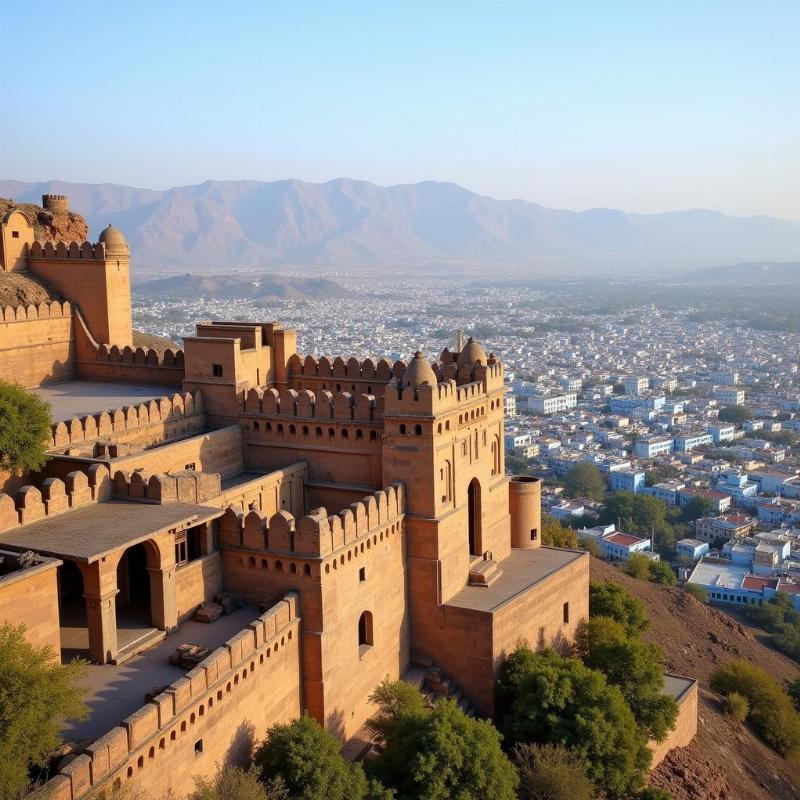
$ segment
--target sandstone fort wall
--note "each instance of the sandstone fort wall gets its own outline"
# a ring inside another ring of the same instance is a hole
[[[649,745],[652,755],[651,769],[656,768],[673,748],[687,746],[693,739],[697,732],[698,692],[698,682],[693,680],[691,686],[677,699],[678,705],[678,714],[675,726],[661,743],[650,740]]]
[[[35,305],[0,308],[0,375],[11,378],[26,387],[30,387],[73,378],[75,366],[75,354],[72,311],[69,303],[52,302]]]
[[[220,763],[245,764],[254,743],[264,738],[269,725],[294,719],[301,714],[299,624],[296,595],[290,594],[226,643],[183,677],[173,682],[167,689],[87,748],[85,753],[75,758],[41,789],[38,797],[50,800],[82,800],[96,795],[101,789],[128,786],[144,790],[148,797],[159,797],[167,789],[183,795],[194,787],[193,776],[212,776]]]
[[[222,560],[219,552],[215,552],[180,566],[176,569],[175,577],[176,604],[178,611],[178,621],[181,622],[190,617],[203,602],[209,601],[222,591]]]

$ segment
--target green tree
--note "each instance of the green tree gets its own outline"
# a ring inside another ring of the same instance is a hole
[[[740,405],[731,405],[721,409],[718,416],[719,421],[729,423],[740,425],[753,418],[753,414],[751,410],[744,406]]]
[[[311,717],[305,714],[301,718],[288,724],[276,724],[269,729],[266,740],[256,752],[254,761],[265,784],[281,778],[292,800],[361,800],[367,795],[368,787],[366,778],[360,765],[351,766],[341,757],[341,744]]]
[[[409,716],[420,716],[428,711],[425,699],[419,690],[411,684],[404,681],[392,681],[387,678],[377,686],[369,697],[369,701],[377,706],[378,710],[367,723],[369,728],[377,738],[384,742],[388,741],[395,727],[402,718]]]
[[[601,472],[595,465],[585,461],[581,461],[571,468],[565,476],[565,488],[570,497],[586,497],[598,501],[603,499],[606,491],[606,485]]]
[[[794,707],[792,700],[779,683],[758,666],[743,660],[734,660],[717,667],[710,676],[710,687],[725,697],[735,692],[745,698],[749,705],[746,721],[779,753],[788,759],[797,762],[800,758],[800,717]]]
[[[520,775],[519,800],[593,800],[595,796],[594,786],[587,776],[586,771],[578,756],[572,751],[562,746],[549,744],[542,745],[534,744],[518,744],[513,750],[513,759]]]
[[[677,581],[677,576],[669,564],[664,561],[653,561],[651,560],[649,564],[649,577],[652,582],[670,586],[676,585]]]
[[[497,687],[498,696],[504,698],[504,706],[507,710],[501,726],[510,743],[560,744],[574,750],[586,768],[589,777],[597,787],[613,796],[623,796],[638,789],[642,784],[651,760],[646,735],[639,727],[619,688],[609,685],[601,672],[589,668],[576,659],[562,657],[550,649],[535,653],[526,647],[520,647],[521,654],[501,671]]]
[[[547,514],[542,514],[542,544],[548,546],[565,548],[570,549],[578,549],[578,542],[577,535],[573,529],[564,525],[557,519]]]
[[[796,710],[800,711],[800,678],[796,678],[787,684],[786,691],[792,700]]]
[[[27,392],[19,385],[0,380],[0,468],[15,473],[39,469],[44,465],[46,448],[51,434],[50,406],[34,394]]]
[[[86,718],[87,710],[82,701],[85,690],[79,682],[85,671],[85,663],[78,661],[65,665],[59,665],[51,648],[33,646],[25,637],[25,627],[6,624],[0,626],[0,800],[9,800],[22,796],[28,788],[29,772],[32,766],[44,766],[49,753],[60,744],[59,728],[62,720]]]
[[[632,553],[627,560],[624,568],[626,573],[638,579],[647,580],[650,578],[650,566],[651,562],[648,557],[640,553]]]
[[[665,504],[656,498],[648,495],[640,495],[625,491],[618,491],[606,497],[600,517],[600,522],[604,524],[618,523],[621,531],[648,532],[654,529],[658,530],[665,527],[667,509]]]
[[[701,586],[689,583],[684,583],[683,590],[690,594],[697,600],[702,603],[708,603],[708,591]]]
[[[384,752],[370,767],[383,784],[396,790],[398,800],[472,800],[477,797],[493,800],[515,800],[519,778],[513,765],[500,747],[501,736],[490,721],[473,719],[465,714],[453,700],[445,699],[437,703],[433,710],[402,715],[390,726]]]
[[[612,389],[613,393],[616,395],[625,395],[625,387],[624,383],[619,383],[614,383]]]
[[[713,512],[714,508],[712,500],[706,496],[696,495],[682,508],[681,517],[684,521],[689,522],[696,520],[709,515]]]
[[[663,651],[658,645],[644,642],[637,638],[630,637],[622,625],[610,617],[593,617],[587,622],[583,622],[576,633],[575,652],[589,668],[598,670],[604,674],[609,684],[619,687],[639,726],[645,730],[649,738],[662,741],[674,725],[677,714],[677,705],[672,697],[663,694]]]
[[[258,769],[245,770],[235,766],[218,767],[217,773],[212,778],[195,778],[195,788],[185,800],[289,800],[288,792],[282,784],[281,779],[277,779],[266,786],[260,781]]]
[[[594,617],[599,616],[610,617],[622,625],[629,636],[638,636],[649,629],[650,623],[645,607],[641,600],[633,597],[620,585],[614,581],[598,582],[593,580],[590,584],[589,602],[590,616]]]

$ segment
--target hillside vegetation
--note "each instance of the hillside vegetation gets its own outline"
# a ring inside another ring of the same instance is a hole
[[[700,685],[697,737],[688,747],[674,750],[654,772],[651,783],[669,791],[676,800],[795,800],[800,794],[800,767],[786,761],[745,726],[726,713],[719,696],[709,688],[709,678],[715,667],[735,659],[743,659],[759,666],[782,684],[800,676],[800,670],[794,662],[762,643],[764,632],[734,619],[718,609],[704,605],[683,590],[633,578],[618,568],[592,557],[591,570],[593,580],[611,580],[620,584],[630,593],[644,602],[653,625],[643,638],[659,643],[664,649],[666,669],[671,672],[698,678]]]

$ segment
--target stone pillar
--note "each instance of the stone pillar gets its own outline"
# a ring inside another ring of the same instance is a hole
[[[118,652],[116,609],[116,597],[118,593],[117,578],[117,566],[122,553],[104,557],[90,564],[75,562],[82,573],[84,590],[83,596],[86,602],[86,608],[90,658],[98,664],[105,664],[115,658]]]
[[[106,664],[116,657],[118,652],[116,614],[116,596],[118,592],[116,589],[103,595],[98,595],[87,593],[83,594],[86,604],[87,621],[89,644],[89,652],[91,660],[99,664]]]
[[[147,567],[150,576],[151,620],[153,625],[161,630],[169,631],[177,627],[178,622],[177,615],[177,603],[174,577],[176,568],[174,564],[165,568]]]
[[[539,478],[516,476],[509,481],[509,505],[512,548],[530,549],[541,546],[541,484]]]

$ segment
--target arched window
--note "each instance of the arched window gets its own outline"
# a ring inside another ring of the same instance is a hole
[[[373,625],[372,614],[368,611],[364,611],[359,618],[358,627],[358,632],[359,654],[361,657],[373,644]]]
[[[471,556],[480,556],[482,552],[481,545],[481,485],[475,477],[470,483],[468,489],[468,522],[469,552]]]

